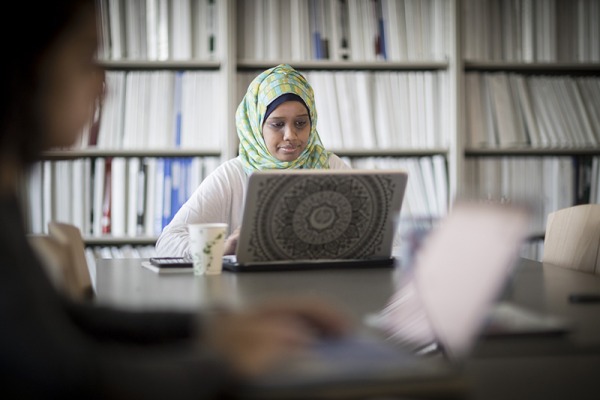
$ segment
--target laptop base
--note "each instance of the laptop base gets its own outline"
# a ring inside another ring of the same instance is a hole
[[[226,259],[223,260],[223,270],[234,272],[256,272],[310,270],[341,269],[354,269],[389,268],[394,267],[395,257],[386,258],[363,260],[317,260],[295,261],[285,261],[256,263],[242,264]]]

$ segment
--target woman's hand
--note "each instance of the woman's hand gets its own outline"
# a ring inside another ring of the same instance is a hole
[[[217,315],[206,328],[206,345],[215,350],[230,362],[236,372],[244,378],[256,376],[266,371],[293,354],[303,350],[318,337],[327,336],[341,336],[348,331],[349,321],[340,311],[328,303],[316,298],[303,297],[299,298],[286,298],[273,300],[249,311]]]
[[[238,240],[240,231],[240,229],[241,228],[237,227],[226,240],[224,246],[224,255],[235,255]]]

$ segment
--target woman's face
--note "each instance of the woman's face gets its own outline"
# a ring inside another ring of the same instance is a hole
[[[42,109],[47,136],[45,140],[45,147],[63,147],[73,145],[81,133],[83,128],[91,119],[96,101],[101,94],[104,75],[102,70],[96,64],[94,58],[98,44],[95,16],[91,10],[77,20],[74,26],[63,34],[49,51],[43,65],[42,78],[43,85],[42,104]]]
[[[276,158],[281,161],[292,161],[299,157],[299,156],[306,147],[309,139],[311,129],[310,118],[307,110],[303,104],[297,101],[286,101],[278,106],[269,116],[263,125],[262,131],[265,142],[270,153]]]

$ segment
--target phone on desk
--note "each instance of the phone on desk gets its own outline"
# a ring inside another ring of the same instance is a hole
[[[186,267],[193,268],[193,263],[191,258],[183,257],[150,257],[149,262],[153,265],[162,268],[179,268]]]

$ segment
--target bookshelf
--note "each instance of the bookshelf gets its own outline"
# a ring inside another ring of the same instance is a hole
[[[228,50],[231,7],[231,1],[147,1],[99,0],[97,4],[101,21],[99,34],[102,42],[98,55],[98,62],[106,71],[109,82],[106,100],[103,105],[98,138],[91,146],[93,125],[86,127],[80,143],[69,149],[58,149],[46,152],[43,161],[33,169],[26,192],[30,214],[28,218],[31,232],[44,232],[48,219],[62,219],[81,227],[86,245],[98,257],[114,256],[124,248],[139,247],[147,256],[167,218],[158,207],[159,202],[175,201],[172,196],[167,200],[167,191],[175,192],[178,183],[175,174],[181,176],[180,183],[186,183],[187,187],[177,187],[179,205],[206,175],[225,159],[232,157],[237,149],[227,132],[235,131],[234,121],[226,116],[230,109],[230,92],[234,92],[235,61]],[[198,119],[215,120],[209,129],[200,132]],[[111,204],[109,226],[105,225],[107,202]],[[205,113],[194,120],[195,109],[206,109]],[[139,209],[144,208],[155,216],[140,216]],[[210,135],[217,124],[223,135]],[[212,86],[209,94],[202,90],[208,81]],[[172,174],[168,184],[165,177],[167,166]],[[107,174],[109,161],[112,165],[111,174]],[[145,185],[134,184],[144,179]],[[195,142],[200,133],[204,138]],[[120,98],[118,105],[113,96]],[[155,141],[146,140],[154,135]],[[106,194],[106,187],[113,189]],[[172,114],[163,111],[173,109]],[[114,104],[111,111],[108,103]]]
[[[582,203],[599,202],[598,190],[600,153],[600,122],[596,111],[600,106],[598,86],[600,79],[600,51],[598,23],[600,16],[600,1],[517,0],[507,1],[489,0],[483,1],[463,0],[461,6],[464,78],[465,124],[465,192],[473,196],[524,199],[532,203],[536,213],[532,228],[532,258],[541,258],[547,213],[560,208]],[[476,105],[481,100],[484,107]]]
[[[235,111],[249,80],[261,71],[281,63],[288,63],[305,74],[315,89],[320,120],[343,100],[356,97],[356,76],[369,81],[371,91],[387,89],[393,98],[376,104],[392,104],[396,114],[405,116],[397,124],[394,119],[387,122],[387,137],[380,134],[386,129],[375,110],[359,105],[345,105],[346,109],[361,111],[346,114],[358,115],[357,125],[374,131],[374,139],[355,139],[350,146],[330,138],[331,129],[319,129],[326,147],[355,165],[379,168],[396,165],[430,169],[429,160],[443,160],[445,187],[428,196],[443,196],[447,208],[460,196],[492,197],[473,177],[483,164],[504,163],[514,160],[550,160],[554,158],[574,160],[575,165],[585,164],[590,179],[599,175],[591,170],[600,158],[600,145],[535,147],[530,144],[515,146],[483,146],[470,143],[469,120],[469,80],[471,75],[513,74],[526,80],[542,75],[558,79],[569,76],[597,79],[600,75],[600,54],[597,24],[598,1],[573,2],[572,10],[562,2],[550,0],[432,0],[332,1],[294,0],[281,1],[261,0],[190,0],[192,18],[197,18],[202,7],[212,6],[216,24],[211,24],[216,41],[213,53],[202,53],[192,44],[191,56],[187,58],[146,59],[127,56],[125,52],[115,60],[112,48],[104,48],[100,62],[108,72],[127,74],[184,73],[211,73],[214,90],[196,96],[208,98],[212,110],[219,110],[215,132],[204,143],[219,137],[218,146],[208,149],[192,145],[178,148],[174,145],[137,148],[133,146],[80,146],[75,149],[50,151],[45,154],[45,163],[73,162],[94,164],[98,159],[117,158],[147,160],[189,158],[199,160],[210,159],[213,164],[236,156],[238,146],[234,117]],[[407,85],[425,79],[440,81],[431,97],[437,102],[432,113],[430,103],[411,111],[412,99],[397,103],[402,86],[380,85],[391,77],[393,83],[406,80]],[[417,142],[405,143],[398,140],[411,126],[401,124],[425,111],[434,118],[420,118],[424,125],[435,119],[434,141],[423,144]],[[152,244],[157,235],[145,233],[115,236],[86,234],[86,244],[97,245]],[[377,35],[379,25],[365,22],[379,17],[385,32],[394,32],[396,39],[388,40],[370,53],[369,38]],[[343,76],[349,76],[350,83],[342,85],[337,101],[322,95],[323,86]],[[125,16],[123,1],[99,1],[105,13],[118,3]],[[511,180],[507,178],[493,194],[503,196],[500,189],[509,187]],[[541,224],[531,235],[533,239],[544,237]],[[125,18],[120,31],[128,33],[126,25],[134,20]],[[29,207],[45,206],[43,199],[37,199]],[[348,7],[346,15],[335,8],[343,3]],[[560,17],[552,16],[552,7],[563,12]],[[113,43],[109,33],[104,29],[105,42]],[[348,47],[343,49],[341,39],[345,34]],[[372,4],[381,5],[380,11],[370,8]],[[360,120],[365,116],[375,116],[371,121]],[[318,42],[313,34],[321,28]],[[600,142],[599,126],[594,133]],[[347,25],[341,30],[343,14]],[[585,15],[585,23],[575,23]],[[316,48],[327,39],[327,46]],[[535,21],[531,28],[526,21]],[[351,24],[360,28],[348,29]]]

